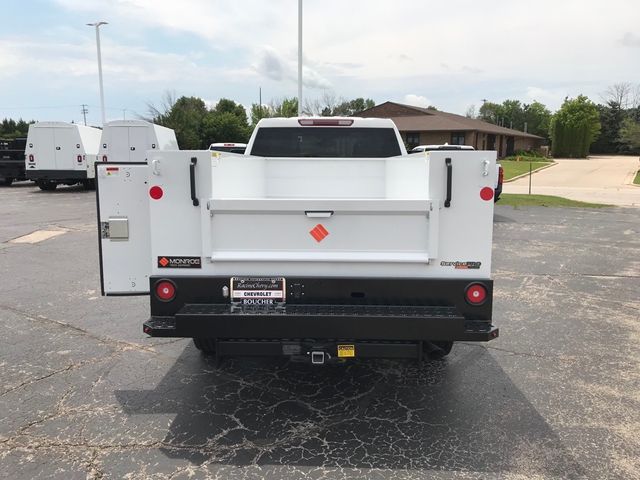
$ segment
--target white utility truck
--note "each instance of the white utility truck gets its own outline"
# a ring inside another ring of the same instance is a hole
[[[98,162],[146,162],[147,151],[160,150],[179,150],[174,130],[142,120],[119,120],[106,123],[103,129],[98,157]]]
[[[102,295],[150,294],[150,317],[143,325],[143,332],[156,337],[191,337],[199,350],[221,357],[232,355],[283,355],[317,364],[356,357],[438,357],[448,353],[454,341],[488,341],[499,335],[492,322],[491,252],[496,151],[437,151],[408,155],[396,127],[389,119],[329,118],[262,119],[258,124],[243,155],[206,151],[149,151],[147,163],[96,163]]]
[[[42,190],[55,190],[58,184],[73,185],[81,182],[86,188],[93,188],[95,171],[94,165],[100,142],[101,129],[71,123],[59,122],[39,122],[29,125],[25,154],[25,167],[27,179],[35,181]]]

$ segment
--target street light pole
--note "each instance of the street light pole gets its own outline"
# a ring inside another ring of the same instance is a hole
[[[298,0],[298,116],[302,116],[302,0]]]
[[[102,122],[103,126],[106,122],[104,96],[103,79],[102,66],[101,53],[100,38],[99,27],[109,23],[102,21],[93,23],[89,23],[86,25],[95,27],[96,33],[97,56],[98,60],[99,85],[100,91],[101,108],[102,118]]]

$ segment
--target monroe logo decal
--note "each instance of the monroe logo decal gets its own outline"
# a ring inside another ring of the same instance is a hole
[[[441,261],[440,265],[446,267],[453,267],[456,269],[480,269],[481,265],[481,262],[473,261]]]
[[[157,264],[158,268],[201,268],[201,257],[187,257],[165,256],[159,256],[157,260]]]

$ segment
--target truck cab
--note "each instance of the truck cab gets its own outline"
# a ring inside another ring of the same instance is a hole
[[[153,337],[193,337],[196,348],[219,357],[238,355],[282,355],[318,364],[363,357],[418,358],[447,355],[454,341],[488,341],[499,335],[492,321],[491,245],[493,222],[493,187],[496,153],[488,151],[437,151],[408,156],[399,133],[391,120],[335,117],[313,118],[261,119],[242,156],[213,151],[148,151],[148,164],[115,163],[97,164],[102,292],[106,295],[150,294],[150,318],[143,323],[143,331]]]

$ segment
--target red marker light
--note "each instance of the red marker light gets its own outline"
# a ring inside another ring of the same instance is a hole
[[[465,292],[465,295],[467,302],[473,305],[481,305],[486,301],[487,297],[487,290],[485,286],[481,284],[476,283],[468,286]]]
[[[158,200],[162,198],[163,194],[163,189],[159,186],[154,186],[150,188],[149,193],[150,197],[155,200]]]
[[[160,280],[156,285],[156,295],[159,300],[167,302],[173,300],[175,296],[176,292],[176,288],[173,282],[166,280]]]
[[[489,187],[485,187],[481,189],[480,194],[481,199],[487,201],[492,200],[494,195],[494,189]]]
[[[35,162],[34,155],[32,154],[30,154],[28,158],[28,159],[30,163],[34,163]]]
[[[108,161],[107,156],[108,155],[103,155],[102,157],[102,161],[105,162],[107,162]]]
[[[77,162],[80,163],[83,161],[82,156],[83,155],[77,155]]]

